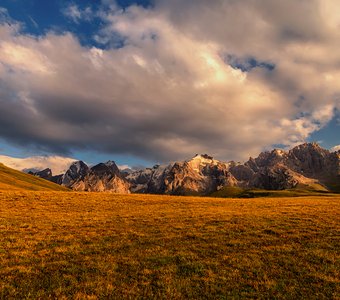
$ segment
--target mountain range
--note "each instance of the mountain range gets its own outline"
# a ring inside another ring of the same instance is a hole
[[[164,165],[157,165],[153,167],[135,171],[127,170],[120,171],[114,161],[110,161],[90,167],[81,161],[73,162],[65,173],[54,177],[50,169],[46,169],[33,174],[77,191],[107,191],[117,193],[142,193],[184,195],[210,195],[231,187],[242,189],[284,190],[298,188],[306,188],[324,192],[328,191],[340,192],[340,151],[332,152],[321,147],[316,143],[304,143],[287,151],[277,149],[260,153],[258,157],[250,159],[244,163],[231,161],[227,162],[219,161],[206,154],[196,155],[188,160],[175,162]]]

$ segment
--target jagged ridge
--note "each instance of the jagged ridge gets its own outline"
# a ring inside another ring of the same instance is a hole
[[[65,174],[60,176],[54,176],[47,170],[37,173],[38,176],[47,175],[48,179],[75,190],[86,191],[108,191],[122,193],[149,193],[183,195],[209,195],[226,187],[255,188],[270,190],[284,190],[303,186],[310,187],[320,187],[325,190],[340,192],[340,152],[331,152],[322,148],[317,143],[305,143],[287,151],[276,149],[261,153],[257,158],[251,158],[243,164],[234,162],[221,162],[206,154],[196,155],[190,160],[172,163],[165,165],[156,165],[152,168],[129,172],[120,172],[118,168],[114,162],[101,163],[91,168],[81,161],[73,163]]]

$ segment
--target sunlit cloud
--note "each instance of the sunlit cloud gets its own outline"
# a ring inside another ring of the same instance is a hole
[[[282,1],[276,2],[268,1],[197,1],[156,1],[153,8],[133,6],[123,10],[116,5],[111,6],[103,5],[95,14],[104,24],[94,37],[103,47],[83,47],[73,33],[58,34],[50,32],[38,38],[22,33],[16,28],[4,24],[0,26],[0,103],[3,113],[0,117],[0,135],[7,140],[18,144],[36,144],[51,152],[66,153],[81,149],[96,150],[111,153],[122,153],[152,160],[166,161],[190,157],[196,153],[210,153],[218,158],[243,160],[274,144],[292,146],[308,139],[312,133],[324,127],[334,118],[336,109],[340,109],[339,97],[340,89],[339,75],[340,55],[339,50],[339,16],[332,10],[334,1]],[[63,12],[77,23],[87,12],[71,5]],[[314,12],[306,15],[305,10]]]

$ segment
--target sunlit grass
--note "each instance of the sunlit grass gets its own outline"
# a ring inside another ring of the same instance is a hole
[[[229,199],[140,195],[116,195],[105,193],[42,192],[0,192],[0,257],[1,261],[0,276],[0,299],[36,298],[115,299],[137,298],[156,299],[236,299],[240,298],[291,299],[339,299],[339,291],[339,225],[340,197]]]
[[[68,189],[62,186],[55,184],[51,182],[37,177],[32,175],[26,174],[22,172],[9,168],[0,163],[0,190],[6,190],[11,191],[15,190],[19,191],[19,190],[50,191],[67,191]]]

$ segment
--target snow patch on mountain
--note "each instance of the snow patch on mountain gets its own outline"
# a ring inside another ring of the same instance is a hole
[[[196,154],[192,159],[188,161],[188,163],[195,171],[199,172],[205,167],[208,165],[217,165],[219,162],[212,157],[206,154],[200,155]]]
[[[280,157],[282,157],[286,155],[287,153],[283,150],[279,149],[275,149],[274,148],[273,153],[276,153],[274,154]]]
[[[338,146],[335,146],[329,150],[332,152],[335,152],[340,151],[340,145],[336,145]]]

